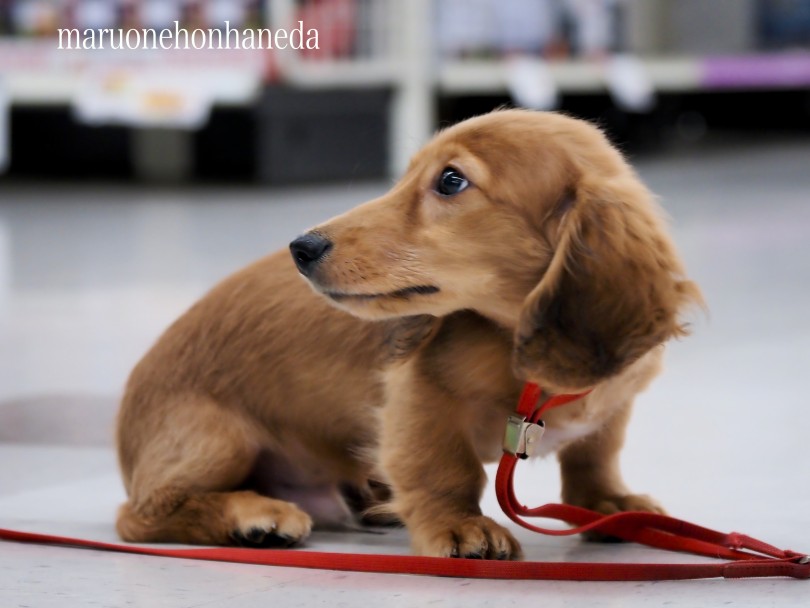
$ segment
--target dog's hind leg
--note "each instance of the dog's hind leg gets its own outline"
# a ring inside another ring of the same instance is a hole
[[[121,538],[130,542],[166,542],[213,545],[236,545],[254,547],[277,547],[294,545],[308,536],[312,525],[310,517],[291,503],[262,496],[251,491],[231,492],[205,492],[191,493],[173,510],[167,514],[147,515],[137,510],[130,501],[120,507],[116,527]]]
[[[311,517],[291,503],[240,489],[260,452],[260,439],[249,423],[230,410],[205,397],[190,396],[165,404],[159,413],[153,410],[150,416],[139,415],[138,408],[124,407],[119,422],[119,452],[129,499],[118,511],[117,531],[124,540],[134,542],[171,542],[197,544],[261,546],[283,546],[299,542],[309,534],[312,524]],[[129,424],[140,428],[129,430]]]

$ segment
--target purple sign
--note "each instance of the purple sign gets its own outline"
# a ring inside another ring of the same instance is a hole
[[[810,53],[792,53],[788,54],[712,57],[703,60],[701,84],[708,88],[754,88],[777,87],[797,87],[810,86]]]

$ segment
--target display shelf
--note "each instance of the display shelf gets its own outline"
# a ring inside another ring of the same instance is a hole
[[[141,50],[130,51],[58,50],[53,40],[0,39],[0,84],[10,104],[34,106],[51,105],[75,105],[88,88],[113,73],[131,81],[129,86],[146,88],[160,98],[160,87],[169,83],[184,94],[199,96],[203,104],[255,108],[262,87],[270,81],[302,89],[354,89],[387,87],[392,91],[390,159],[392,175],[404,169],[410,156],[434,129],[437,96],[510,95],[510,59],[449,59],[437,62],[435,52],[418,37],[429,4],[423,0],[400,6],[402,20],[399,40],[387,53],[352,59],[309,58],[293,53],[276,53],[264,51],[208,50],[179,51]],[[810,88],[810,51],[721,56],[643,57],[636,62],[654,93],[696,93],[723,90],[774,90]],[[600,94],[611,91],[610,59],[547,61],[536,58],[522,58],[522,75],[531,74],[532,66],[545,73],[560,94]]]
[[[59,50],[52,39],[35,40],[0,38],[0,80],[11,103],[19,105],[71,105],[91,78],[116,73],[122,76],[143,79],[159,74],[163,82],[170,81],[197,91],[204,87],[206,96],[219,105],[252,105],[256,100],[268,69],[267,58],[259,51],[219,50]]]
[[[37,61],[34,67],[24,64],[17,68],[2,59],[9,42],[0,42],[0,74],[12,103],[28,105],[69,104],[82,82],[80,76],[91,69],[154,70],[174,72],[179,80],[194,81],[202,74],[215,85],[212,89],[218,103],[229,105],[249,105],[254,103],[267,67],[234,65],[229,61],[217,67],[203,61],[195,65],[165,63],[152,57],[148,63],[130,61],[135,51],[117,61],[87,61],[91,50],[82,58],[76,57],[71,61]],[[641,62],[655,90],[662,92],[696,92],[723,89],[773,89],[810,87],[810,53],[716,57],[708,58],[690,57],[648,58]],[[370,86],[398,86],[401,70],[400,63],[389,60],[365,59],[356,61],[348,60],[296,62],[280,72],[280,80],[292,86],[306,88],[360,88]],[[509,62],[501,60],[450,60],[438,65],[432,84],[441,95],[508,95]],[[578,94],[601,93],[606,90],[605,62],[576,60],[554,62],[528,61],[547,66],[556,86],[561,92]]]
[[[199,7],[211,6],[209,26],[240,15],[239,23],[254,23],[275,31],[300,23],[321,32],[318,52],[243,50],[58,50],[56,38],[0,37],[0,97],[17,106],[70,105],[79,119],[100,124],[113,121],[133,128],[194,129],[204,124],[213,105],[256,109],[265,84],[281,84],[298,90],[383,89],[389,90],[389,153],[391,174],[398,174],[436,126],[438,101],[440,97],[497,96],[535,107],[553,108],[563,95],[611,95],[616,106],[635,112],[651,111],[659,94],[691,94],[718,91],[761,91],[810,88],[810,51],[740,54],[742,49],[792,47],[808,40],[789,36],[776,25],[801,23],[801,13],[787,14],[784,7],[757,14],[754,0],[718,3],[708,8],[697,0],[625,0],[622,11],[606,10],[615,3],[605,2],[596,13],[579,11],[572,2],[564,14],[550,8],[553,3],[536,0],[514,3],[420,0],[263,0],[253,3],[254,20],[247,20],[244,11],[221,13],[226,3],[200,2]],[[572,54],[564,60],[545,60],[533,55],[505,56],[516,49]],[[606,50],[612,48],[634,49],[637,53],[628,61],[615,63]],[[160,22],[169,24],[175,18],[197,24],[204,14],[171,16],[164,5]],[[37,29],[17,27],[8,31],[34,33]],[[149,3],[151,19],[160,3]],[[706,55],[710,50],[727,54]]]
[[[450,95],[509,95],[508,78],[510,64],[508,60],[453,60],[445,62],[438,71],[437,82],[440,92]],[[606,87],[606,63],[602,61],[572,60],[547,62],[536,59],[523,60],[535,64],[538,70],[547,67],[555,85],[560,92],[584,94],[605,92]],[[700,63],[692,58],[671,58],[646,59],[642,61],[643,68],[656,90],[665,91],[692,90],[698,86],[700,79]]]
[[[288,64],[281,62],[279,70],[279,80],[283,83],[292,86],[310,89],[315,88],[359,88],[398,85],[402,71],[402,64],[398,61],[383,59],[342,59],[326,61],[315,60],[311,61],[298,61]]]
[[[642,58],[640,63],[653,88],[660,92],[697,92],[727,89],[746,90],[761,90],[810,87],[810,52],[783,53],[696,57],[672,57]],[[450,95],[508,95],[509,60],[457,60],[445,62],[438,71],[437,84],[440,92]],[[535,63],[538,70],[546,67],[560,92],[583,94],[604,92],[607,88],[606,75],[609,60],[597,61],[574,60],[554,62],[546,62],[537,59],[528,61]]]

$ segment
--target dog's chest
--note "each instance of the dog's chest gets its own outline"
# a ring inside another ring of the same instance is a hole
[[[559,450],[568,444],[577,440],[585,437],[596,431],[599,426],[598,421],[591,420],[587,421],[569,421],[559,426],[551,426],[546,428],[539,445],[537,456],[546,456]]]
[[[556,452],[571,443],[588,436],[599,428],[601,421],[597,420],[570,420],[561,423],[547,426],[534,456],[544,457]],[[500,408],[494,408],[490,415],[482,417],[481,423],[477,427],[475,435],[475,445],[480,458],[484,462],[495,462],[500,458],[503,449],[502,444],[506,420],[508,415]]]

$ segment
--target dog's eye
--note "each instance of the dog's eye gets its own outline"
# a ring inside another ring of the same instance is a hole
[[[451,196],[459,193],[466,189],[469,185],[468,180],[458,170],[448,167],[442,171],[435,188],[436,192],[445,196]]]

